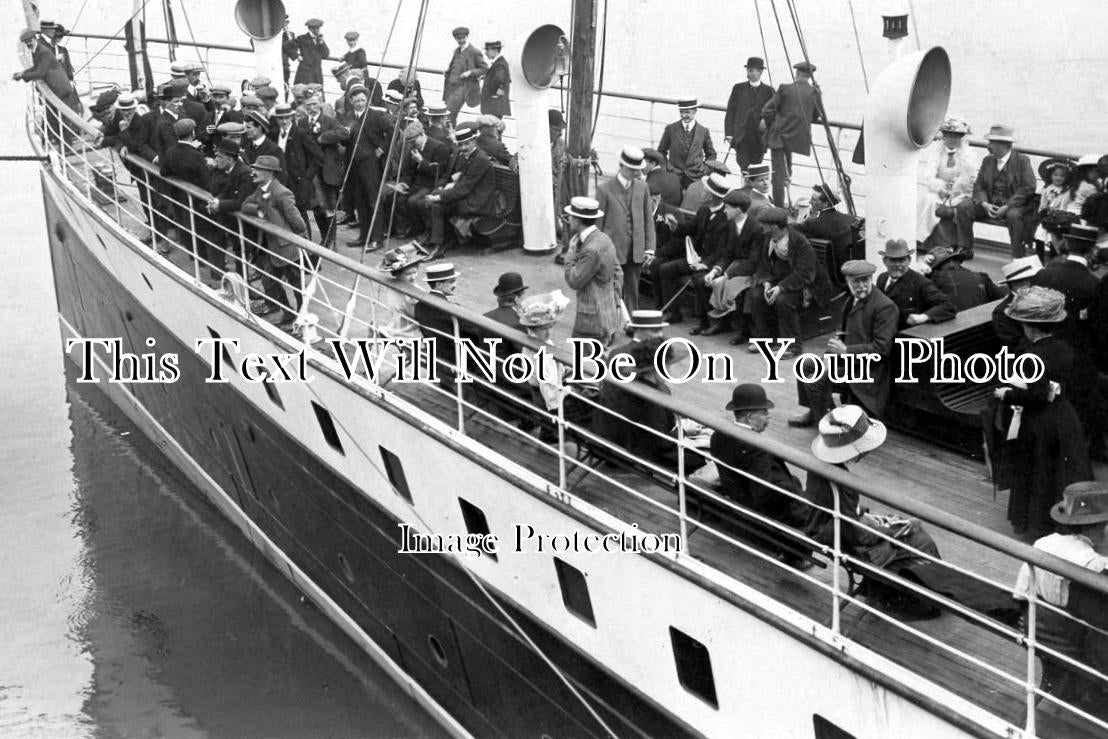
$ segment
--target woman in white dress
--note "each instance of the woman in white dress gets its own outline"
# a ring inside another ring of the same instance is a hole
[[[917,240],[924,249],[940,246],[955,247],[957,240],[953,221],[954,207],[972,196],[980,162],[969,146],[966,136],[971,132],[968,123],[959,117],[951,116],[944,121],[940,128],[941,138],[935,141],[920,158],[917,223]]]
[[[389,338],[405,338],[420,339],[423,335],[420,326],[414,319],[414,311],[417,300],[398,291],[387,288],[381,302],[392,314],[391,321],[380,328],[380,333]],[[380,268],[389,272],[395,281],[415,284],[418,274],[418,266],[427,259],[426,255],[421,255],[412,245],[405,245],[387,252]]]

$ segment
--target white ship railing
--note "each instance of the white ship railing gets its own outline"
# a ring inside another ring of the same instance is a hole
[[[654,511],[661,522],[650,530],[656,534],[679,534],[686,543],[694,530],[712,541],[668,559],[657,554],[658,561],[703,578],[721,593],[741,603],[743,568],[729,565],[738,556],[789,587],[762,587],[767,595],[811,625],[807,632],[848,656],[851,643],[898,662],[891,640],[914,644],[938,655],[947,671],[969,674],[969,687],[990,680],[994,690],[1022,697],[1023,711],[1004,710],[994,716],[1033,735],[1043,715],[1084,731],[1108,730],[1104,716],[1095,716],[1042,690],[1036,675],[1037,660],[1046,655],[1108,687],[1108,675],[1040,642],[1037,625],[1044,609],[1068,620],[1084,633],[1108,639],[1107,633],[1033,596],[1026,603],[1025,628],[1015,628],[870,563],[842,546],[844,526],[856,526],[919,558],[1010,595],[1019,563],[1060,575],[1108,599],[1108,579],[822,462],[807,454],[728,423],[713,413],[631,383],[625,391],[721,434],[760,448],[832,483],[835,505],[821,508],[789,490],[773,487],[776,492],[833,518],[833,543],[825,544],[687,478],[681,461],[675,471],[632,456],[598,436],[590,427],[566,421],[564,400],[553,414],[477,377],[474,391],[459,383],[420,385],[416,398],[431,424],[446,421],[454,430],[485,446],[487,456],[522,464],[558,491],[558,498],[583,504],[578,510],[595,510],[596,504],[612,516],[633,509]],[[32,85],[27,124],[35,147],[49,158],[46,166],[91,210],[98,210],[136,240],[146,236],[172,250],[168,263],[180,279],[211,298],[220,295],[204,278],[213,261],[203,259],[204,246],[218,251],[249,291],[221,295],[245,322],[288,346],[299,339],[252,314],[249,300],[263,297],[252,283],[252,272],[267,272],[258,261],[242,257],[252,252],[280,261],[257,234],[276,234],[299,247],[295,267],[299,284],[281,283],[305,301],[302,310],[282,300],[281,310],[318,317],[320,338],[380,336],[393,315],[384,300],[388,290],[435,305],[452,316],[451,343],[475,332],[536,350],[540,346],[531,338],[459,306],[441,301],[368,267],[258,219],[236,214],[224,223],[192,204],[208,202],[208,193],[181,182],[164,180],[150,163],[127,154],[131,182],[126,181],[111,150],[93,146],[100,134],[40,85]],[[1011,578],[1003,583],[981,572],[976,557],[960,562],[937,559],[843,514],[839,504],[840,487],[848,487],[869,499],[957,537],[970,550],[1011,561]],[[951,619],[917,624],[891,615],[854,593],[843,576],[873,575],[973,626],[972,638],[953,639],[945,631]],[[797,543],[830,568],[826,576],[797,571],[735,533],[726,516],[761,525],[784,541]],[[489,408],[488,398],[523,409],[529,417],[556,430],[556,439],[546,444]],[[582,447],[592,447],[635,471],[630,477],[590,465],[579,455]],[[323,341],[313,344],[310,361],[337,376],[337,363]],[[966,718],[938,695],[917,696],[956,724]],[[641,426],[640,433],[664,436],[678,451],[679,460],[691,446],[679,422],[671,437]],[[873,638],[859,638],[859,613],[870,615],[890,630]],[[993,711],[985,697],[948,683],[944,686],[971,704]],[[715,523],[689,513],[708,502],[725,513]],[[996,646],[1027,650],[1017,664],[997,658]],[[945,677],[900,659],[901,666],[941,685]],[[177,231],[163,214],[169,204],[180,208]],[[585,394],[572,392],[575,400],[607,413]],[[854,631],[843,631],[844,615],[849,612]],[[359,378],[349,383],[356,392],[366,383]],[[415,391],[388,386],[401,397]],[[559,361],[569,363],[568,353],[557,351]],[[448,373],[457,369],[447,361],[441,368]],[[596,481],[607,493],[598,499]],[[538,463],[553,459],[553,468]]]

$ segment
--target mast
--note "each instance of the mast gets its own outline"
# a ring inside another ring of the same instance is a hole
[[[569,161],[566,181],[568,196],[588,195],[588,179],[594,105],[594,71],[597,11],[597,0],[573,0],[573,6],[567,146]]]
[[[127,52],[131,89],[151,91],[150,86],[151,81],[146,73],[149,63],[145,54],[145,31],[144,27],[145,9],[143,0],[133,0],[132,14],[125,26],[125,48]]]

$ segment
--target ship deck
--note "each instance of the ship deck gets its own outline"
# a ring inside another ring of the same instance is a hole
[[[929,638],[1013,676],[1022,674],[1026,664],[1026,650],[1009,637],[945,610],[939,618],[912,623],[915,634],[849,602],[840,611],[842,634],[1018,726],[1023,724],[1025,697],[1023,686],[973,665],[968,659],[937,649]],[[887,442],[851,469],[877,484],[1002,534],[1011,534],[1006,518],[1007,492],[994,493],[983,464],[917,437],[890,428]],[[693,522],[687,544],[693,556],[746,585],[771,596],[827,627],[831,621],[831,597],[813,581],[831,584],[831,565],[801,574],[780,566],[768,566],[764,558],[711,536]],[[500,272],[519,271],[532,294],[565,287],[562,270],[550,255],[534,256],[518,250],[491,252],[463,248],[447,255],[460,274],[455,301],[480,313],[496,307],[492,289]],[[648,501],[675,508],[674,490],[624,473],[611,473],[615,480],[634,486],[642,498],[627,495],[602,474],[570,473],[575,495],[618,518],[657,532],[677,531],[677,517]],[[550,480],[558,480],[558,458],[551,448],[524,434],[506,436],[503,427],[472,411],[466,421],[467,434]],[[1018,561],[944,530],[928,527],[945,560],[959,564],[1000,583],[1014,582]],[[790,428],[783,419],[799,411],[792,380],[764,386],[775,407],[766,436],[794,448],[807,449],[815,435],[814,430]],[[671,387],[675,397],[723,417],[732,386],[695,381]],[[726,335],[694,338],[701,352],[723,352],[733,357],[738,381],[759,381],[763,362],[744,347],[730,347]],[[441,392],[426,385],[393,385],[393,390],[451,425],[456,422],[456,406]],[[337,329],[353,273],[325,263],[324,274],[335,283],[326,288],[334,312],[319,311],[321,328]],[[1099,736],[1098,729],[1072,724],[1074,718],[1040,709],[1039,730],[1045,736]],[[984,245],[970,265],[998,279],[1005,257]],[[193,261],[181,250],[166,257],[190,276],[194,273]],[[573,311],[568,312],[554,330],[555,344],[570,335]],[[121,220],[139,238],[149,232],[124,209]],[[373,308],[363,301],[358,304],[357,315],[368,324]],[[338,246],[337,252],[358,262],[361,249]],[[688,336],[688,323],[668,328],[667,336]],[[116,204],[110,200],[99,205],[110,218],[117,218]],[[365,256],[365,265],[376,267],[384,250]],[[340,229],[337,240],[340,245],[357,235],[348,229]],[[862,501],[877,513],[895,512],[874,501]],[[817,337],[806,344],[817,351],[826,339]],[[1098,468],[1097,478],[1108,479],[1106,469]],[[803,480],[804,470],[793,470]]]

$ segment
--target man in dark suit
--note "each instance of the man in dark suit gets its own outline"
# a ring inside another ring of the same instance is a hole
[[[48,21],[41,21],[40,26],[43,42],[49,47],[71,83],[74,79],[74,69],[67,48],[61,45],[61,41],[69,32],[63,25]]]
[[[597,225],[611,240],[616,250],[617,260],[623,271],[622,297],[628,311],[633,311],[639,308],[638,287],[646,252],[655,252],[655,227],[651,200],[648,188],[640,177],[644,164],[644,153],[636,147],[627,146],[622,150],[617,175],[596,187],[596,199],[605,215]]]
[[[407,222],[409,230],[417,236],[418,240],[425,242],[429,237],[429,224],[426,217],[429,213],[429,205],[425,199],[448,177],[452,151],[450,146],[427,135],[422,125],[417,121],[409,124],[404,130],[404,142],[408,149],[407,155],[404,159],[396,192],[397,210]]]
[[[734,190],[725,197],[724,202],[728,210],[736,212],[729,220],[727,244],[702,280],[694,282],[694,288],[704,291],[697,299],[711,305],[714,310],[710,313],[711,325],[701,334],[707,336],[725,332],[731,324],[736,323],[739,331],[730,341],[733,346],[745,342],[750,330],[748,321],[747,292],[755,274],[758,252],[764,241],[764,233],[760,220],[750,214],[750,198],[739,190]]]
[[[771,151],[773,202],[783,207],[792,201],[787,196],[787,187],[791,177],[792,154],[809,156],[811,152],[811,124],[822,120],[822,105],[819,88],[815,86],[812,75],[817,68],[806,60],[793,65],[795,70],[795,82],[782,84],[762,110],[763,122],[768,131],[766,143]]]
[[[283,153],[286,170],[284,183],[293,193],[303,220],[308,223],[307,212],[312,210],[322,241],[327,235],[328,217],[318,197],[315,182],[322,168],[323,154],[317,139],[309,135],[295,125],[295,112],[289,104],[279,104],[275,107],[270,138]],[[311,236],[311,228],[308,224],[307,233]]]
[[[284,19],[282,34],[282,62],[283,80],[286,87],[289,85],[290,77],[290,62],[298,59],[299,55],[295,33],[289,29],[289,18],[287,14]]]
[[[909,267],[914,252],[903,239],[887,240],[885,249],[878,252],[882,259],[887,271],[878,276],[876,282],[877,288],[894,302],[899,310],[898,330],[925,323],[939,323],[951,320],[956,316],[956,309],[952,301],[926,277]]]
[[[758,217],[762,212],[775,205],[769,194],[771,169],[768,164],[762,163],[758,164],[752,164],[743,172],[744,178],[744,186],[739,190],[747,195],[751,201],[749,215],[754,218]]]
[[[957,311],[963,311],[1004,297],[1005,292],[993,282],[988,274],[967,269],[963,266],[964,254],[960,252],[954,252],[946,247],[934,247],[929,254],[932,270],[930,276],[932,282],[952,303]]]
[[[1029,203],[1036,190],[1036,179],[1028,156],[1013,150],[1014,130],[1009,126],[997,124],[992,126],[987,137],[989,154],[984,157],[977,178],[972,199],[964,200],[955,207],[954,219],[958,237],[958,245],[968,260],[972,258],[974,246],[973,225],[976,220],[994,219],[1004,222],[1009,232],[1012,259],[1023,257],[1025,253],[1025,218],[1033,217]]]
[[[802,492],[799,480],[793,476],[784,460],[757,447],[721,433],[712,434],[710,453],[718,462],[720,494],[739,505],[792,527],[802,527],[807,519],[808,506],[798,498]],[[734,424],[752,432],[762,434],[768,426],[770,411],[775,405],[766,396],[764,388],[760,384],[748,383],[734,387],[730,401],[724,408],[732,413]],[[743,524],[755,531],[758,539],[770,542],[781,535],[774,528],[751,519]],[[812,566],[812,562],[794,553],[778,553],[785,563],[799,569],[806,569]],[[791,497],[781,493],[779,489],[787,490],[798,497]]]
[[[842,268],[851,295],[844,305],[840,331],[827,344],[826,354],[856,356],[865,353],[875,353],[881,358],[870,365],[872,382],[832,383],[826,372],[817,381],[810,383],[797,382],[799,404],[810,409],[801,415],[788,419],[788,425],[803,427],[813,425],[833,407],[831,392],[839,392],[848,403],[847,397],[853,397],[872,415],[883,414],[890,395],[892,383],[892,357],[898,322],[898,311],[896,305],[880,291],[874,289],[873,276],[876,269],[871,263],[861,260],[849,260]]]
[[[349,246],[358,246],[371,250],[381,246],[369,243],[372,215],[377,203],[382,177],[379,158],[388,148],[392,133],[392,128],[385,111],[368,107],[368,90],[360,85],[349,89],[348,96],[353,108],[353,116],[348,125],[349,139],[346,149],[347,165],[351,172],[346,186],[350,191],[350,201],[356,209],[359,229],[358,239],[347,242]]]
[[[1096,359],[1097,334],[1105,331],[1104,325],[1094,325],[1094,320],[1100,317],[1096,302],[1102,281],[1090,271],[1098,232],[1094,227],[1075,224],[1069,227],[1064,241],[1068,252],[1065,258],[1052,261],[1032,278],[1031,285],[1046,287],[1062,292],[1065,296],[1066,317],[1054,332],[1054,336],[1066,342],[1074,351],[1074,361],[1070,388],[1063,388],[1063,392],[1076,401],[1074,405],[1088,441],[1091,458],[1104,461],[1104,436],[1108,419],[1108,404],[1100,390],[1098,365]]]
[[[502,45],[500,41],[489,41],[484,44],[487,58],[491,61],[488,71],[483,80],[481,96],[481,114],[493,115],[501,119],[506,115],[511,115],[510,98],[510,86],[511,80],[508,62],[501,54]]]
[[[232,90],[227,86],[218,84],[212,86],[210,91],[212,103],[212,107],[206,114],[198,127],[197,138],[202,142],[205,151],[209,156],[213,154],[220,137],[218,126],[223,123],[232,122],[243,123],[243,112],[231,109],[229,97]]]
[[[323,80],[322,69],[322,60],[330,55],[328,47],[320,31],[323,21],[317,18],[312,18],[305,22],[309,32],[295,38],[295,47],[299,58],[299,62],[293,83],[309,84],[314,83],[322,84]]]
[[[691,183],[709,173],[705,161],[716,159],[716,152],[712,144],[710,131],[695,120],[699,102],[694,97],[677,101],[681,119],[668,125],[663,132],[657,150],[668,157],[672,169],[680,176],[683,189],[688,187]]]
[[[202,152],[200,142],[195,139],[196,124],[190,118],[181,118],[172,125],[179,142],[167,149],[160,159],[160,174],[165,177],[178,179],[206,192],[209,185],[210,169]],[[193,238],[200,230],[200,217],[191,217],[190,213],[199,209],[193,195],[166,182],[164,187],[166,213],[176,225],[181,243],[191,252],[193,248]],[[195,238],[195,250],[203,262],[209,262],[207,245],[203,239]],[[219,274],[211,267],[213,279],[219,279]]]
[[[850,248],[854,240],[854,226],[855,218],[836,209],[839,199],[827,184],[818,184],[813,187],[809,218],[797,225],[797,229],[807,237],[827,240],[831,244],[833,264],[827,266],[836,276],[840,274],[841,265],[851,257]]]
[[[285,169],[284,154],[273,140],[269,138],[270,122],[264,114],[252,111],[244,115],[244,125],[246,129],[242,154],[244,162],[248,165],[252,165],[258,156],[265,155],[277,157],[281,165],[279,178]]]
[[[680,178],[669,167],[666,157],[655,149],[649,148],[643,150],[644,154],[644,176],[651,195],[655,200],[655,212],[660,215],[665,212],[665,207],[674,208],[680,206],[682,195]]]
[[[477,128],[470,124],[462,124],[456,131],[457,150],[454,155],[453,175],[457,175],[453,182],[446,185],[439,194],[429,194],[425,200],[430,206],[431,234],[429,243],[435,247],[435,253],[441,256],[450,245],[454,235],[453,228],[450,229],[450,239],[445,238],[445,221],[452,217],[476,217],[493,215],[495,211],[496,187],[496,178],[491,159],[476,144]]]
[[[499,128],[502,124],[499,118],[492,115],[480,115],[475,120],[479,132],[476,140],[477,146],[487,154],[495,162],[504,166],[511,166],[514,157],[504,144],[499,135]]]
[[[310,94],[305,99],[303,105],[303,117],[297,119],[295,126],[306,136],[312,138],[319,144],[322,157],[315,184],[318,192],[319,206],[323,208],[326,216],[326,224],[318,224],[323,236],[323,243],[328,246],[334,245],[335,229],[331,222],[336,205],[338,188],[342,185],[345,169],[340,144],[347,140],[349,132],[332,117],[322,112],[322,101],[317,94]]]
[[[727,247],[729,217],[723,201],[731,189],[726,179],[717,173],[708,176],[707,186],[709,197],[708,203],[701,207],[690,220],[685,215],[665,214],[665,222],[672,235],[657,252],[651,267],[658,307],[666,311],[665,320],[672,324],[678,323],[683,319],[676,301],[668,309],[664,308],[679,291],[682,277],[689,276],[702,282],[709,269],[708,265],[716,263]],[[707,303],[697,300],[694,309],[698,324],[691,333],[698,334],[709,328]],[[684,237],[690,237],[697,261],[690,264]],[[704,292],[698,290],[693,294],[703,297]]]
[[[806,237],[795,228],[788,225],[786,210],[779,208],[772,208],[762,212],[759,218],[766,231],[762,245],[758,248],[755,272],[752,282],[750,304],[755,338],[794,339],[783,356],[796,356],[804,351],[801,344],[799,313],[803,299],[803,291],[816,283],[817,265],[814,252]],[[753,353],[758,351],[757,345],[751,344],[747,349]]]
[[[456,374],[455,369],[456,362],[454,316],[438,307],[420,300],[415,306],[413,315],[414,319],[419,325],[424,338],[434,339],[436,360],[435,369],[442,389],[450,389],[454,387]],[[430,295],[448,302],[456,289],[457,277],[453,263],[439,263],[427,267],[424,279],[428,283]],[[459,334],[465,336],[465,326],[459,326]]]
[[[728,102],[724,122],[725,140],[735,152],[736,161],[739,167],[744,172],[751,163],[760,163],[763,159],[766,149],[761,123],[763,109],[773,96],[773,89],[761,83],[761,78],[765,67],[763,59],[756,57],[750,57],[745,65],[747,80],[733,86]]]
[[[468,43],[469,29],[465,27],[456,27],[452,33],[457,45],[444,73],[443,100],[448,110],[451,124],[456,124],[458,112],[464,104],[474,106],[480,103],[481,93],[480,80],[487,73],[489,66],[481,52]]]
[[[242,258],[243,246],[238,236],[238,224],[232,214],[240,210],[245,199],[256,189],[249,168],[240,158],[241,150],[236,142],[224,139],[217,147],[215,153],[215,165],[212,170],[208,188],[213,197],[207,204],[206,209],[213,221],[202,220],[202,229],[214,246],[209,249],[209,258],[214,264],[213,269],[225,270],[225,253],[222,248]]]

